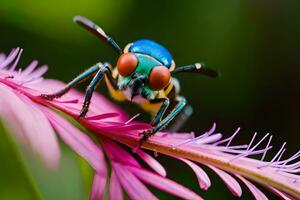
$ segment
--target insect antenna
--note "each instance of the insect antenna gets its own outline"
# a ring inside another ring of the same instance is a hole
[[[104,32],[102,28],[101,28],[96,24],[90,20],[84,17],[80,16],[75,16],[74,18],[74,22],[75,22],[83,27],[87,30],[96,35],[97,37],[106,42],[119,54],[122,54],[122,50],[113,38],[109,36]]]
[[[219,77],[219,73],[216,71],[212,69],[206,68],[204,63],[196,63],[188,65],[178,67],[172,71],[171,72],[172,75],[183,72],[189,72],[201,74],[211,77]]]

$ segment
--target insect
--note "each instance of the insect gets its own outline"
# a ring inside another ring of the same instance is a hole
[[[106,42],[116,51],[119,56],[116,66],[113,68],[108,62],[102,63],[100,62],[91,67],[81,74],[76,77],[63,88],[52,94],[42,94],[42,98],[52,99],[60,97],[81,82],[88,78],[94,77],[87,88],[83,105],[80,113],[77,117],[83,117],[87,114],[92,96],[98,84],[104,78],[111,96],[115,99],[120,101],[127,100],[136,103],[141,106],[144,110],[149,112],[153,115],[153,119],[151,123],[152,128],[141,133],[141,142],[145,141],[152,135],[166,127],[169,122],[173,120],[176,115],[181,114],[181,119],[187,118],[192,112],[184,112],[186,101],[184,97],[179,95],[179,83],[177,79],[172,76],[182,72],[191,72],[206,75],[212,77],[217,77],[218,73],[216,71],[206,68],[203,63],[196,63],[175,68],[175,63],[171,55],[167,49],[161,45],[153,41],[145,39],[135,41],[126,45],[123,51],[113,38],[109,36],[97,25],[88,19],[81,16],[75,16],[74,21]]]

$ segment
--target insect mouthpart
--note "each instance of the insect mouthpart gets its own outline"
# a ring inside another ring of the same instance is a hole
[[[130,81],[128,85],[128,89],[130,89],[131,93],[131,99],[132,101],[134,97],[138,95],[140,95],[141,91],[141,88],[144,86],[147,79],[146,77],[139,75],[135,75],[131,81]]]

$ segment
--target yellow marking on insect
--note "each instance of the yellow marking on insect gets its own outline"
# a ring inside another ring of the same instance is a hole
[[[120,91],[115,89],[114,88],[111,84],[107,77],[105,75],[105,81],[109,92],[112,98],[118,101],[122,101],[126,100],[126,98],[124,94]]]
[[[172,78],[169,84],[165,90],[164,88],[164,92],[167,97],[168,95],[171,91],[172,91],[173,87],[174,86],[172,80],[173,82]]]
[[[144,101],[140,103],[139,106],[144,110],[148,112],[152,115],[155,116],[153,115],[157,115],[156,114],[160,108],[162,104],[163,103],[151,103],[148,101]]]

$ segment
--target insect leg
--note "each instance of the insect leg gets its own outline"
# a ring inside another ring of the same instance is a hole
[[[43,98],[50,99],[58,98],[62,96],[66,93],[71,89],[81,82],[95,74],[103,65],[102,63],[97,63],[97,64],[91,67],[87,70],[76,77],[71,81],[62,89],[52,94],[43,94],[41,95]]]
[[[180,96],[179,96],[175,98],[178,102],[174,109],[161,121],[154,127],[152,129],[145,131],[141,133],[143,136],[140,142],[142,143],[142,142],[146,141],[149,137],[153,135],[157,132],[161,130],[172,120],[173,120],[176,115],[183,109],[186,104],[186,100],[184,97]]]
[[[163,103],[156,115],[151,123],[151,125],[156,126],[161,120],[168,107],[170,103],[169,99],[167,98],[161,98],[153,100],[152,99],[151,103],[154,102],[154,103],[163,102]]]
[[[102,68],[100,68],[96,74],[87,88],[84,101],[80,114],[79,113],[78,118],[83,117],[87,114],[90,103],[93,93],[104,76],[106,74],[111,71],[108,70],[107,67],[102,66]]]
[[[106,62],[105,61],[104,65],[109,71],[110,72],[106,73],[106,77],[108,78],[109,82],[113,88],[115,90],[119,90],[117,83],[117,78],[113,77],[112,72],[112,67],[110,63]]]
[[[192,106],[188,105],[187,104],[184,108],[172,122],[171,126],[169,126],[167,130],[173,132],[175,132],[181,129],[181,128],[188,120],[191,116],[193,112],[193,110]]]

